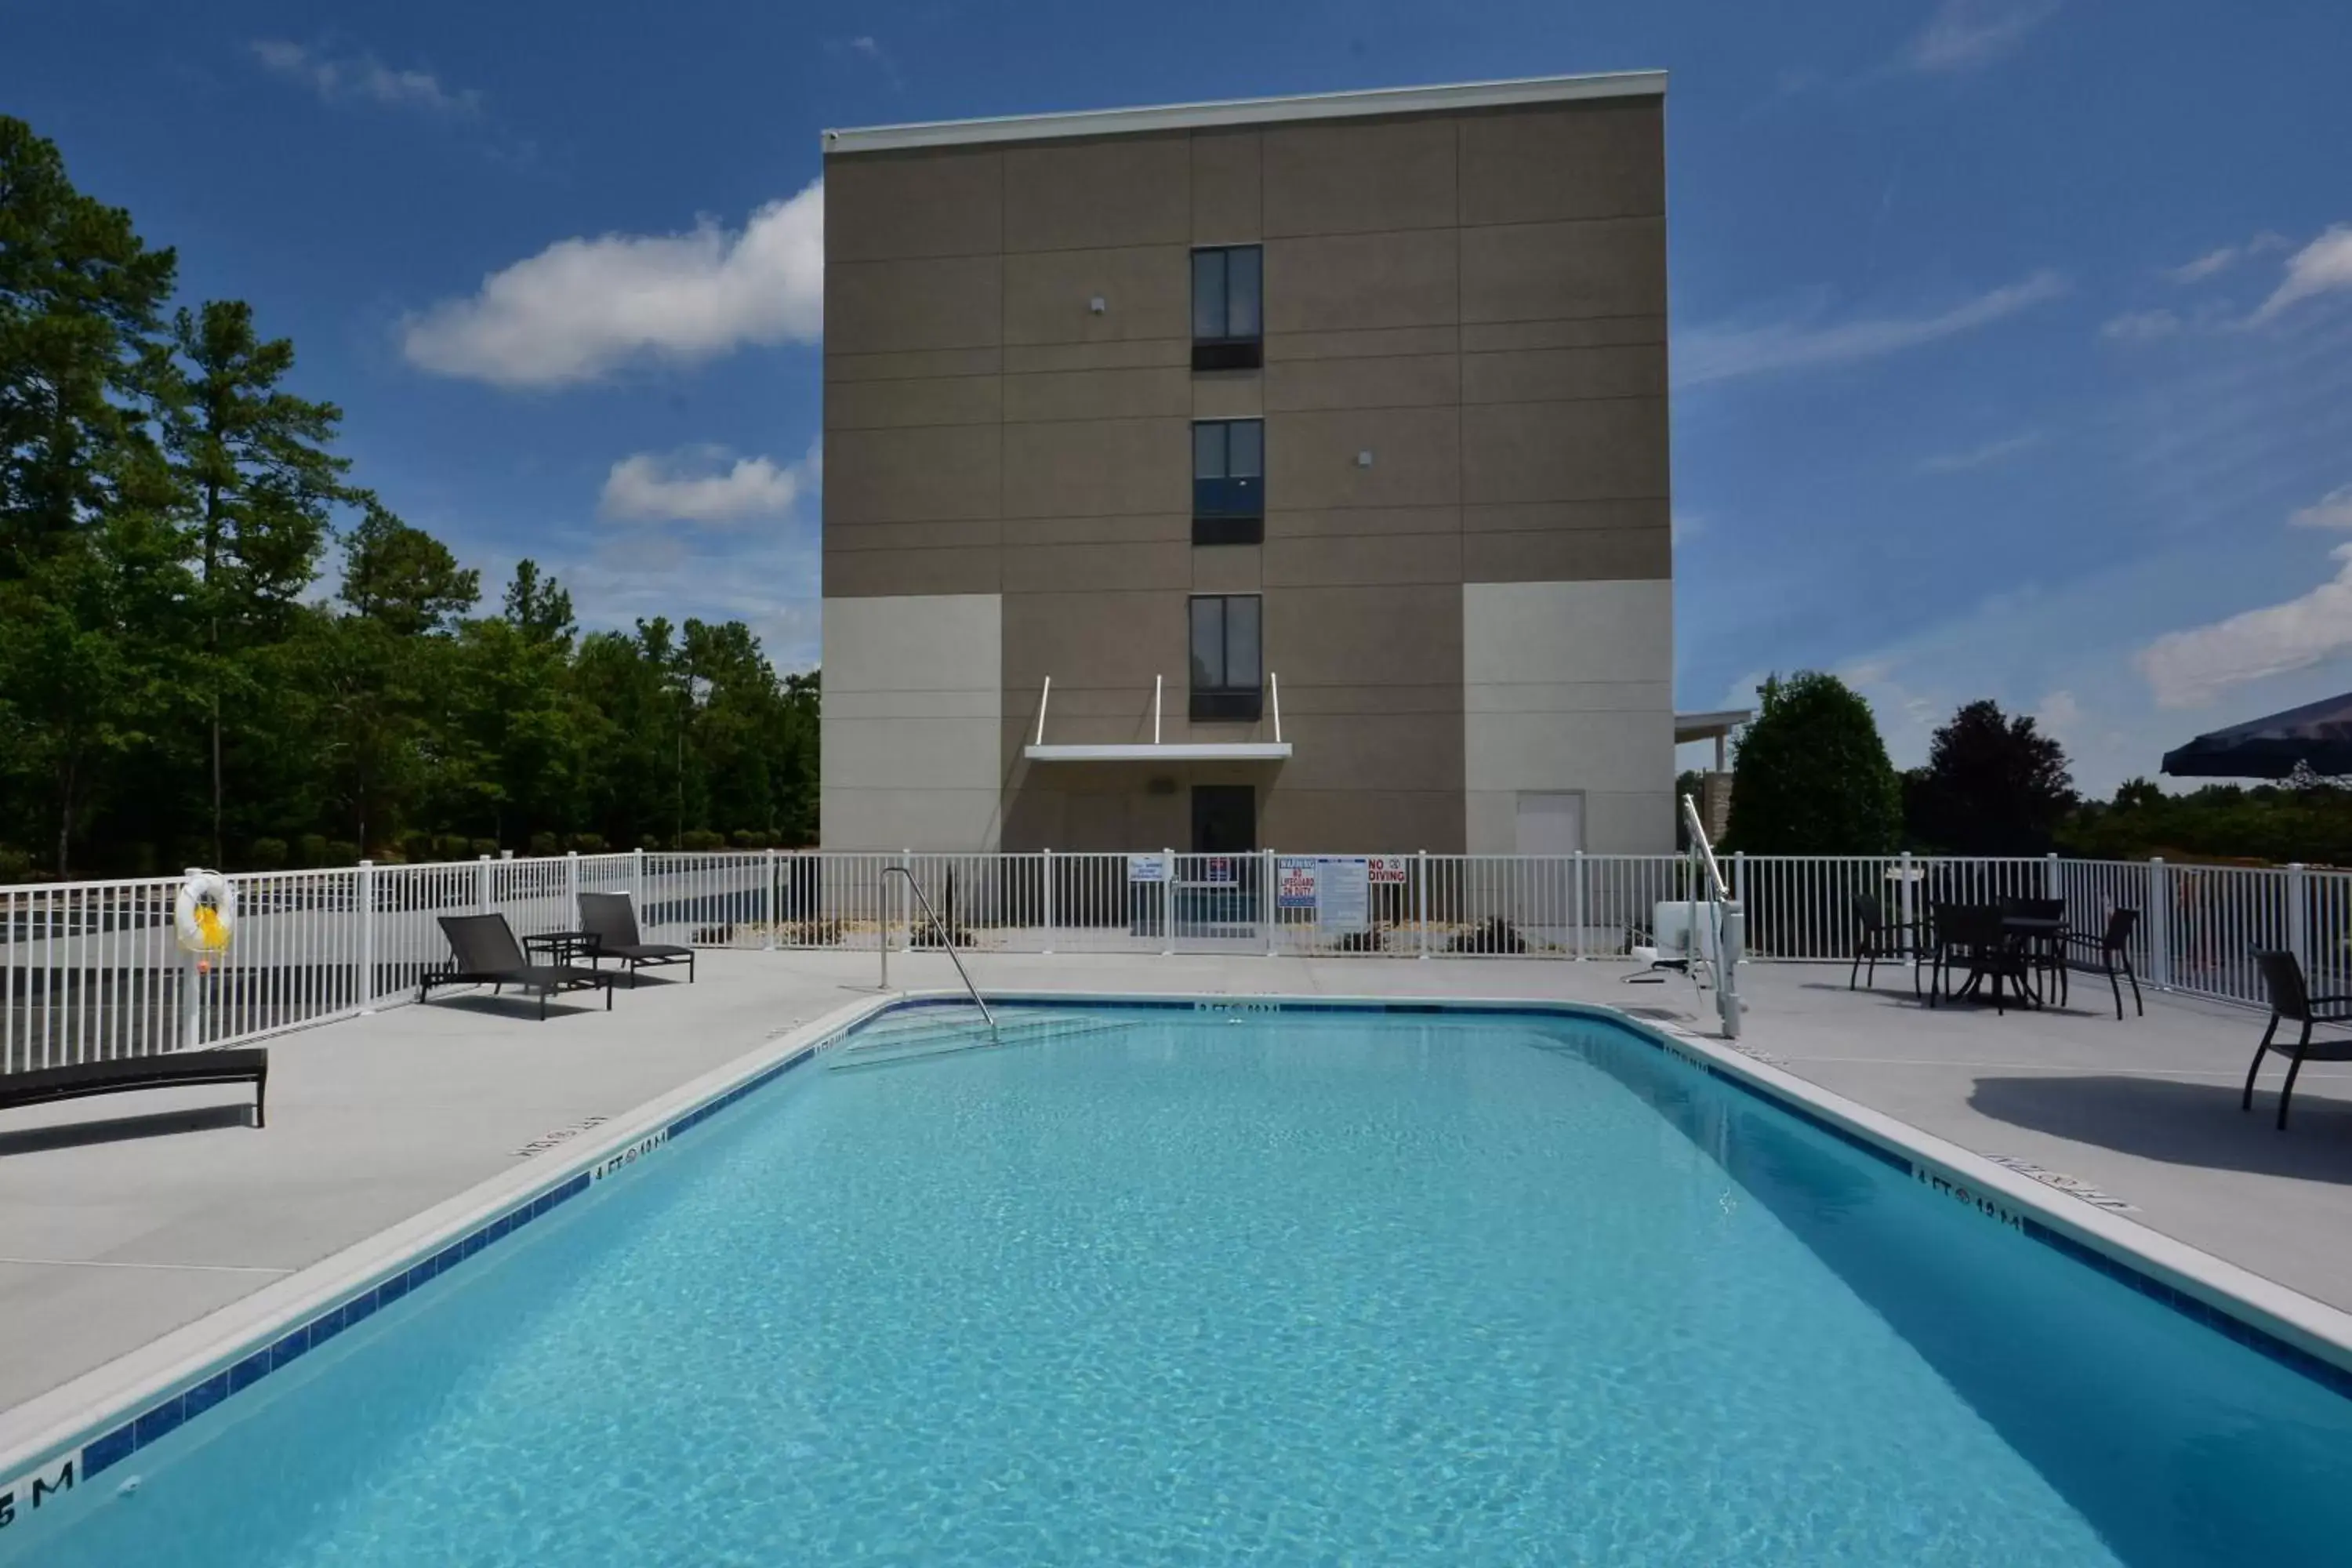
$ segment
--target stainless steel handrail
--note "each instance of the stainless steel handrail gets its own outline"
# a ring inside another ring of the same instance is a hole
[[[902,876],[930,922],[931,927],[989,1026],[992,1038],[998,1037],[997,1023],[956,952],[952,939],[908,868],[895,865],[883,867],[881,875],[885,879],[893,873]],[[887,989],[888,922],[886,917],[881,934],[882,986]]]
[[[1723,876],[1695,800],[1688,794],[1681,796],[1680,806],[1690,842],[1693,862],[1692,890],[1685,927],[1690,973],[1696,981],[1702,957],[1697,918],[1696,883],[1704,879],[1715,937],[1715,955],[1711,966],[1715,973],[1717,1005],[1722,1031],[1726,1038],[1736,1039],[1740,1036],[1744,1003],[1738,994],[1737,969],[1744,944],[1744,910]]]

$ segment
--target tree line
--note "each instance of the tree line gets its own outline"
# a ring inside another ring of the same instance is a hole
[[[1933,734],[1926,764],[1902,773],[1892,767],[1867,702],[1832,674],[1805,671],[1764,682],[1757,718],[1742,731],[1735,759],[1731,812],[1724,847],[1759,854],[1842,855],[1915,852],[1982,856],[2063,854],[2096,858],[2169,858],[2352,865],[2352,792],[2318,777],[2250,787],[2224,784],[2169,795],[2143,777],[2127,781],[2109,801],[2084,800],[2075,791],[2063,747],[2026,715],[2007,715],[1990,700],[1967,703]],[[1696,775],[1685,775],[1683,791],[1696,791]]]
[[[564,586],[526,559],[488,605],[478,574],[359,484],[336,447],[342,411],[292,389],[293,344],[264,334],[246,301],[176,302],[176,254],[142,240],[128,214],[76,190],[57,148],[22,121],[0,115],[0,875],[144,874],[191,864],[257,868],[516,852],[808,844],[816,835],[817,675],[778,674],[742,622],[639,620],[632,631],[581,631]]]

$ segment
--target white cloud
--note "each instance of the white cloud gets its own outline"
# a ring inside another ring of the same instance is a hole
[[[2136,661],[2160,707],[2179,708],[2200,706],[2232,686],[2316,665],[2352,649],[2352,542],[2336,546],[2329,554],[2339,565],[2335,577],[2294,600],[2242,613],[2204,626],[2165,634],[2140,651]]]
[[[2057,10],[2057,0],[1943,0],[1924,29],[1906,48],[1904,60],[1915,70],[1936,74],[1953,74],[1980,68],[2011,50]]]
[[[2044,437],[2040,431],[2029,431],[1971,449],[1930,457],[1919,465],[1925,473],[1954,473],[1992,466],[2041,444]]]
[[[2352,530],[2352,483],[2332,490],[2316,502],[2291,513],[2288,521],[2294,526]]]
[[[307,87],[324,102],[363,101],[452,119],[467,118],[480,112],[481,94],[471,89],[450,89],[429,71],[387,67],[370,53],[337,56],[322,48],[281,39],[263,39],[249,45],[250,53],[270,72]]]
[[[2231,267],[2242,256],[2241,248],[2233,244],[2219,247],[2176,268],[2165,269],[2163,276],[2177,283],[2189,284],[2215,276]]]
[[[511,386],[556,386],[591,381],[625,363],[651,357],[689,363],[720,355],[742,345],[817,342],[822,333],[824,192],[821,179],[790,198],[755,210],[740,233],[730,233],[706,217],[688,232],[656,236],[614,234],[560,241],[486,278],[475,296],[442,301],[403,323],[403,347],[409,362],[429,372]]]
[[[2084,716],[2083,707],[2070,690],[2061,689],[2048,692],[2037,706],[2033,715],[2041,731],[2064,743],[2079,727]]]
[[[613,465],[603,488],[599,511],[608,519],[636,521],[680,521],[719,526],[755,518],[782,516],[821,483],[822,450],[814,446],[799,462],[780,465],[767,457],[729,458],[723,449],[703,448],[683,455],[635,454]]]
[[[1866,318],[1828,324],[1801,321],[1735,327],[1700,326],[1683,334],[1675,379],[1685,387],[1763,373],[1880,357],[1976,330],[2064,294],[2067,286],[2058,274],[2045,270],[1928,316]]]
[[[2101,336],[2111,341],[2126,342],[2141,342],[2153,341],[2175,335],[2181,331],[2183,324],[2179,317],[2172,310],[2158,309],[2124,314],[2107,321],[2100,329]]]
[[[2302,300],[2335,289],[2352,289],[2352,225],[2335,224],[2287,260],[2285,278],[2249,321],[2249,324],[2263,324]]]

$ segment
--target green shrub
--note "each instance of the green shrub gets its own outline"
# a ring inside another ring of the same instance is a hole
[[[26,852],[5,846],[0,846],[0,882],[19,882],[28,879],[31,869],[31,856]]]
[[[499,852],[499,845],[495,838],[477,837],[470,840],[467,850],[473,857],[485,857],[497,858]]]
[[[567,847],[583,855],[604,854],[606,850],[606,842],[601,834],[591,832],[571,834],[567,841]]]
[[[321,867],[327,864],[330,852],[330,842],[323,834],[307,833],[299,836],[296,843],[296,860],[298,865],[306,868]]]
[[[463,836],[446,834],[435,837],[432,846],[433,858],[447,861],[460,860],[468,857],[467,841]]]
[[[541,831],[530,835],[528,847],[530,855],[541,858],[556,856],[562,852],[562,845],[558,836],[551,832]]]
[[[285,868],[290,848],[285,839],[273,837],[262,837],[252,841],[247,857],[248,863],[256,870],[273,871]]]
[[[431,860],[435,854],[433,836],[428,832],[421,829],[411,829],[400,834],[397,842],[402,857],[410,863],[420,863]]]
[[[685,851],[706,853],[725,848],[727,842],[724,834],[706,829],[693,829],[682,834],[681,847]]]
[[[762,831],[745,829],[738,829],[729,836],[731,846],[738,850],[761,850],[771,847],[772,843],[772,836]]]
[[[362,851],[358,843],[343,840],[333,840],[327,843],[325,864],[337,867],[356,865],[362,858]]]
[[[1887,853],[1896,848],[1902,827],[1902,793],[1866,701],[1834,676],[1816,671],[1801,671],[1785,680],[1770,676],[1759,689],[1759,712],[1740,735],[1735,761],[1732,801],[1725,847],[1751,854],[1854,856]]]

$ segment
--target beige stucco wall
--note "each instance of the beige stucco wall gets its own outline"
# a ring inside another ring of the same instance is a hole
[[[1002,613],[995,595],[848,597],[827,603],[823,628],[824,696],[821,723],[821,809],[824,847],[844,849],[995,848],[999,839]]]
[[[1463,592],[1465,843],[1471,853],[1514,853],[1517,795],[1522,792],[1573,792],[1584,795],[1585,849],[1601,853],[1669,852],[1673,847],[1672,593],[1666,580],[1465,584]]]

